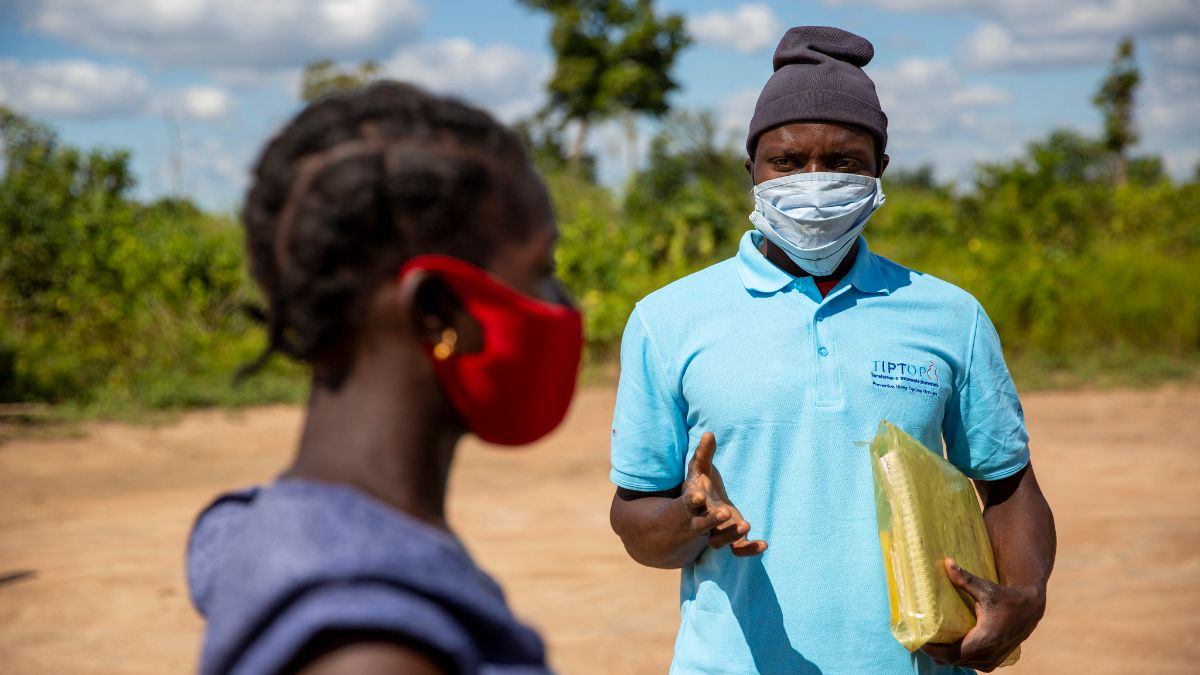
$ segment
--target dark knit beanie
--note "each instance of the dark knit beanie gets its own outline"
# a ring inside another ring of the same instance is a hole
[[[800,121],[829,121],[853,124],[864,128],[876,137],[878,153],[882,154],[887,144],[887,118],[880,106],[873,82],[861,69],[873,59],[874,51],[872,44],[862,37],[837,28],[820,26],[802,26],[789,29],[780,42],[774,54],[774,73],[759,96],[749,130],[746,150],[753,157],[759,136],[765,131],[782,124]]]

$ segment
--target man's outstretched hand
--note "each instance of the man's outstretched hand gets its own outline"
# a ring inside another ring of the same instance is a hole
[[[747,536],[751,527],[731,501],[725,489],[720,473],[712,463],[716,450],[716,440],[713,433],[705,432],[691,461],[681,491],[682,502],[690,517],[690,526],[693,533],[699,536],[707,536],[711,548],[718,549],[728,545],[735,556],[746,557],[760,554],[767,549],[767,542],[760,540],[750,540]]]
[[[1006,659],[1033,631],[1044,612],[1044,596],[1038,592],[1003,586],[977,576],[958,566],[953,559],[945,559],[945,566],[951,582],[974,599],[977,623],[959,642],[952,644],[927,644],[921,649],[938,661],[946,664],[964,666],[988,672],[1003,664]]]

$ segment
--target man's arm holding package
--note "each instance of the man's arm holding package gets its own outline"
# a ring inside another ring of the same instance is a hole
[[[951,645],[928,644],[922,649],[940,661],[990,671],[1001,663],[1035,628],[1045,611],[1047,584],[1055,559],[1056,539],[1052,512],[1042,493],[1031,464],[1012,476],[997,481],[975,481],[984,503],[984,518],[995,555],[1000,584],[995,584],[958,567],[948,560],[946,565],[951,581],[976,600],[977,625],[959,642]]]
[[[973,478],[984,505],[984,518],[995,556],[1000,584],[995,584],[946,562],[947,572],[952,582],[976,600],[977,625],[955,645],[927,645],[923,650],[943,662],[990,670],[1000,664],[1034,629],[1045,611],[1047,581],[1053,566],[1056,544],[1053,516],[1039,486],[1032,467],[1023,410],[1004,360],[998,335],[982,308],[977,306],[965,373],[948,405],[943,424],[948,459]]]

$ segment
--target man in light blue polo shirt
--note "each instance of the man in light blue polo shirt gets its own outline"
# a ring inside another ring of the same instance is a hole
[[[757,207],[735,257],[673,283],[640,301],[631,315],[622,341],[620,381],[612,434],[613,527],[634,559],[649,566],[681,569],[681,617],[672,673],[896,673],[961,672],[970,667],[991,670],[1032,632],[1042,614],[1055,546],[1052,516],[1031,469],[1023,414],[994,329],[981,306],[965,291],[871,253],[860,232],[883,198],[878,178],[886,166],[886,121],[870,80],[861,69],[874,53],[869,41],[836,28],[802,27],[788,31],[775,54],[775,73],[759,98],[747,145]],[[948,459],[977,482],[1002,582],[996,585],[946,562],[951,580],[976,601],[978,624],[962,641],[909,654],[889,633],[889,607],[876,526],[869,453],[858,443],[871,439],[881,419],[888,419],[933,449],[945,446]]]

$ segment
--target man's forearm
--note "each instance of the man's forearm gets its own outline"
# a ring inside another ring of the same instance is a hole
[[[1036,593],[1040,602],[1044,604],[1046,585],[1053,567],[1056,549],[1056,536],[1052,512],[1039,487],[1031,465],[1020,473],[1008,479],[983,484],[980,489],[985,502],[984,519],[993,545],[1000,582],[1004,585]]]
[[[668,569],[680,568],[693,562],[703,551],[708,544],[707,536],[694,534],[690,526],[690,517],[679,496],[667,496],[675,490],[653,496],[641,496],[637,498],[623,498],[621,490],[614,497],[610,513],[610,519],[613,530],[617,533],[631,557],[636,561],[646,566]]]

